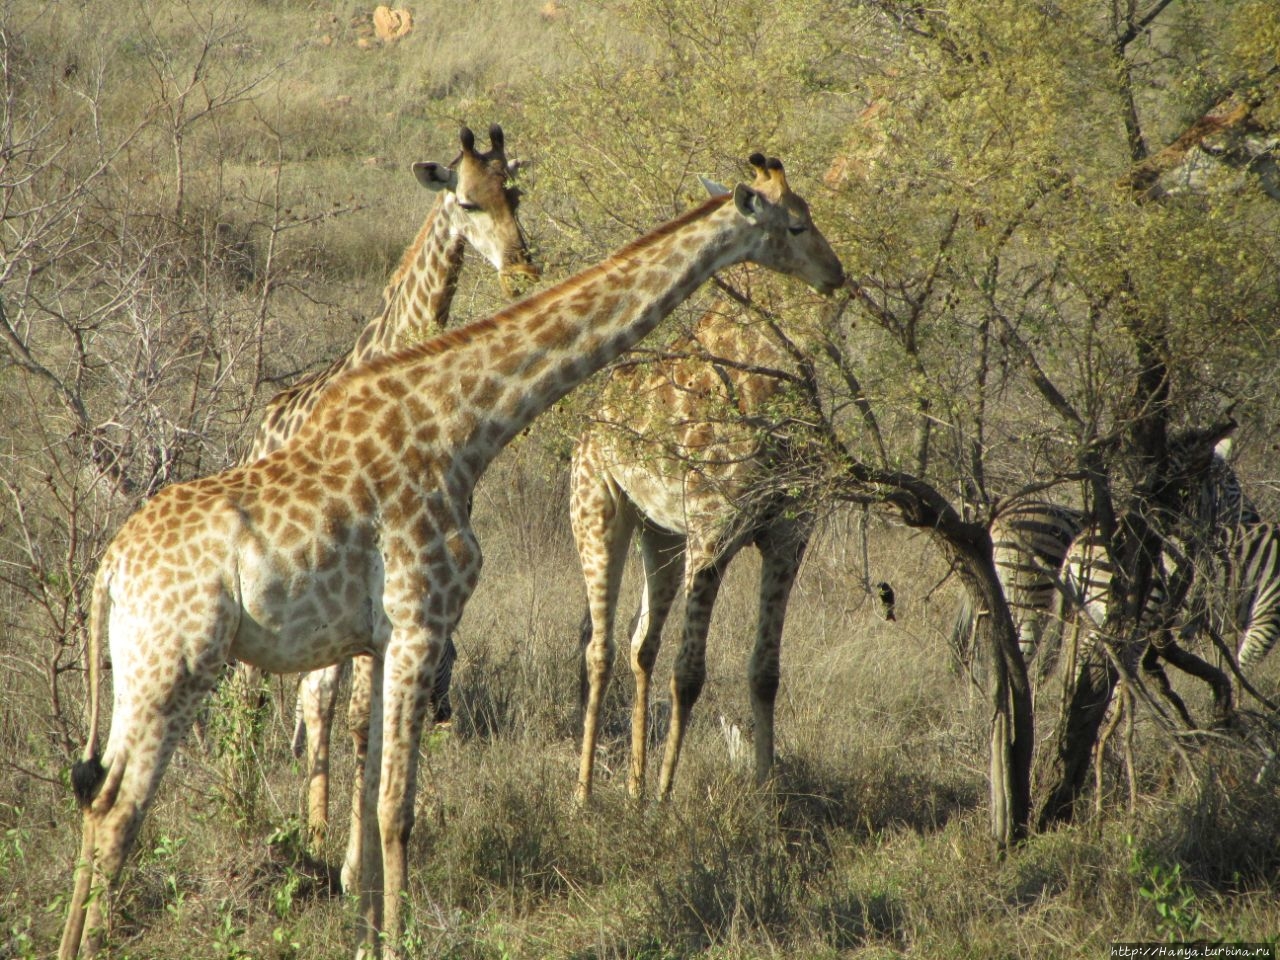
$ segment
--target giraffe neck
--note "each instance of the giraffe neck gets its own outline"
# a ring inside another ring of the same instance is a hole
[[[335,375],[364,364],[371,360],[442,332],[446,327],[465,251],[463,238],[454,227],[459,208],[453,193],[445,192],[436,200],[421,228],[383,292],[383,309],[361,332],[351,350],[339,360]]]
[[[432,398],[430,423],[414,424],[430,433],[432,447],[446,453],[444,465],[451,473],[449,485],[455,494],[468,491],[499,451],[548,407],[636,343],[717,270],[749,257],[752,231],[726,197],[717,197],[627,246],[593,268],[487,319],[447,334],[406,353],[397,354],[370,370],[370,376],[404,380],[417,395]]]

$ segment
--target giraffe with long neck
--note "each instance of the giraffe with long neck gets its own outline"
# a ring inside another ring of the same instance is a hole
[[[509,183],[518,167],[506,157],[504,131],[495,123],[489,128],[490,152],[476,151],[473,131],[463,126],[459,136],[461,151],[451,164],[420,160],[411,167],[420,185],[437,196],[413,242],[406,250],[383,293],[383,308],[361,331],[351,349],[320,370],[304,377],[271,398],[250,447],[240,462],[249,463],[276,450],[299,429],[323,393],[341,375],[373,359],[442,332],[447,326],[467,244],[482,255],[497,271],[506,296],[515,297],[524,284],[541,276],[530,256],[518,216],[519,190]]]
[[[518,217],[519,190],[510,183],[517,166],[507,159],[503,129],[495,123],[489,127],[490,151],[477,151],[473,132],[464,126],[459,133],[461,152],[450,165],[420,160],[412,168],[418,183],[438,196],[383,292],[383,309],[362,330],[352,348],[329,365],[274,396],[242,463],[253,462],[277,449],[298,431],[325,391],[345,373],[380,356],[445,331],[467,244],[482,255],[498,272],[503,290],[510,298],[541,274],[531,259]],[[294,752],[306,754],[308,837],[313,848],[322,842],[329,824],[329,755],[336,704],[342,679],[352,661],[346,660],[305,674],[300,682]],[[348,719],[357,771],[353,786],[355,801],[342,874],[344,888],[349,889],[359,871],[360,833],[359,803],[367,738],[371,668],[367,657],[356,657]],[[447,716],[448,668],[455,656],[451,640],[433,693],[438,719]],[[260,689],[260,671],[242,667],[241,684],[247,689]]]
[[[90,953],[99,949],[116,882],[173,751],[227,659],[234,657],[274,673],[311,670],[360,653],[373,658],[373,686],[364,797],[360,955],[402,956],[408,840],[413,821],[418,755],[435,669],[480,574],[481,554],[467,506],[477,481],[498,453],[542,412],[649,333],[709,276],[732,263],[750,260],[798,277],[826,293],[843,283],[842,267],[800,198],[787,187],[779,161],[751,158],[760,175],[662,225],[576,276],[478,322],[357,368],[330,389],[297,434],[266,459],[164,489],[126,521],[103,555],[92,592],[90,637],[90,730],[83,758],[71,771],[83,811],[82,847],[60,951],[63,960],[76,956],[87,929]],[[110,634],[115,707],[105,750],[98,752],[100,656],[104,632]]]
[[[582,624],[582,744],[577,793],[580,801],[590,797],[603,699],[615,654],[613,630],[623,572],[632,538],[638,541],[644,584],[631,635],[630,662],[636,685],[632,706],[629,792],[637,798],[644,793],[650,684],[664,625],[682,582],[686,600],[683,633],[671,685],[671,714],[660,778],[660,796],[669,795],[689,719],[705,679],[705,646],[713,608],[727,565],[742,547],[754,544],[761,554],[756,641],[747,671],[753,711],[756,777],[766,780],[774,758],[773,708],[780,676],[780,647],[788,600],[812,531],[813,517],[788,491],[805,471],[798,448],[787,435],[790,360],[787,349],[739,304],[723,296],[664,355],[612,369],[598,412],[575,446],[570,484],[570,519],[588,593],[588,610]]]

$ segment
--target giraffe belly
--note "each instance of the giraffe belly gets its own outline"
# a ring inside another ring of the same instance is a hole
[[[284,631],[270,631],[247,619],[242,624],[230,651],[236,660],[249,663],[271,673],[307,672],[334,664],[360,653],[373,653],[373,648],[366,631],[364,637],[352,630],[350,624],[300,624]]]
[[[655,472],[650,472],[643,468],[633,468],[616,463],[612,469],[616,481],[640,514],[650,522],[674,533],[685,534],[688,529],[688,515],[682,481],[678,478],[665,478]]]
[[[374,652],[372,604],[369,579],[361,574],[342,581],[314,570],[298,570],[287,576],[269,562],[247,563],[241,569],[241,618],[230,650],[233,656],[270,672],[302,672],[330,665],[356,654]]]

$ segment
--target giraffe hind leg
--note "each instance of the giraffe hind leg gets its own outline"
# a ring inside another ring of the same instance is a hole
[[[193,723],[198,705],[209,687],[184,672],[168,687],[147,691],[146,699],[133,703],[127,696],[118,698],[102,767],[105,773],[85,810],[81,859],[77,866],[71,906],[59,957],[75,957],[81,945],[86,956],[94,956],[101,948],[111,914],[111,902],[123,868],[169,762],[180,740]],[[125,673],[118,669],[117,683]]]
[[[634,511],[621,493],[585,462],[589,457],[580,450],[580,459],[575,463],[571,500],[571,523],[585,581],[590,622],[590,636],[582,649],[585,700],[582,707],[582,742],[576,799],[585,802],[591,793],[603,700],[612,669],[615,648],[612,634],[619,589],[626,560],[626,552],[636,521]]]
[[[640,607],[632,627],[631,648],[631,664],[635,682],[635,692],[632,711],[631,758],[629,789],[631,795],[638,798],[643,795],[649,731],[648,714],[649,689],[653,669],[658,653],[663,628],[683,577],[685,537],[647,525],[641,528],[640,543],[645,585]]]
[[[86,808],[83,817],[81,850],[75,869],[72,896],[59,948],[59,960],[72,960],[78,955],[83,936],[94,869],[93,859],[94,843],[93,821]]]

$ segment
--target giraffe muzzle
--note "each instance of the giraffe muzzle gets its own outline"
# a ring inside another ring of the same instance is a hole
[[[528,293],[540,278],[541,274],[539,269],[535,265],[528,263],[519,263],[502,270],[499,275],[499,281],[504,294],[509,299],[516,299]]]

